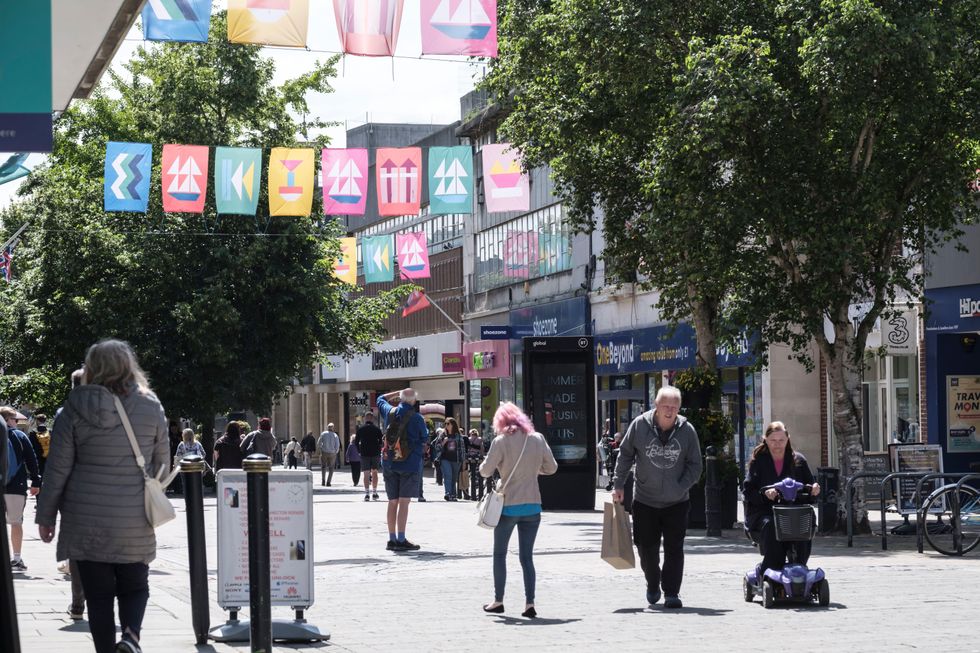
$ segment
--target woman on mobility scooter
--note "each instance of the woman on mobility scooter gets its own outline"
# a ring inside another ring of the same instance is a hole
[[[811,487],[810,498],[820,494],[820,486],[815,482],[805,457],[792,449],[789,434],[783,422],[775,421],[768,425],[763,441],[752,451],[747,476],[742,487],[745,500],[745,527],[759,544],[763,558],[760,569],[783,569],[789,547],[795,544],[798,556],[797,563],[806,564],[811,546],[809,542],[777,542],[774,528],[772,507],[779,497],[778,490],[766,487],[773,485],[786,478],[791,478]],[[797,498],[797,503],[809,502],[805,496]]]

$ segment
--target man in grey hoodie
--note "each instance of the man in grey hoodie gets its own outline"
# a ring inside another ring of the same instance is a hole
[[[682,608],[679,592],[683,576],[684,548],[689,506],[689,489],[698,482],[702,472],[700,445],[696,431],[686,418],[678,414],[681,404],[681,393],[675,386],[665,386],[657,392],[654,410],[648,411],[633,420],[621,442],[613,482],[613,500],[623,502],[623,489],[630,470],[636,463],[633,508],[633,535],[647,583],[646,599],[650,605],[658,603],[663,589],[666,608]],[[663,539],[664,557],[662,571],[660,564],[660,541]]]

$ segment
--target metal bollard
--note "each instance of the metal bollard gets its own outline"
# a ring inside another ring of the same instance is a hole
[[[207,644],[210,625],[206,546],[203,506],[203,475],[205,464],[204,459],[197,455],[187,455],[180,462],[180,469],[182,480],[186,511],[188,542],[190,593],[192,614],[192,623],[197,645]]]
[[[269,474],[273,464],[267,456],[260,454],[251,454],[243,462],[243,469],[247,475],[249,576],[250,594],[250,649],[252,653],[272,653],[271,582],[269,521]]]
[[[0,651],[15,653],[20,653],[21,649],[20,642],[12,574],[9,563],[0,564]],[[5,522],[0,530],[0,562],[10,560],[7,538],[7,531]]]
[[[722,485],[719,473],[717,459],[717,452],[715,446],[707,446],[705,453],[705,505],[706,537],[721,537],[722,503]]]

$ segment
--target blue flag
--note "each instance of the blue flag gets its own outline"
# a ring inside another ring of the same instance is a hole
[[[430,204],[430,214],[472,214],[473,174],[472,152],[469,146],[456,146],[454,147],[429,147],[428,183]]]
[[[262,150],[255,148],[216,147],[214,164],[216,208],[219,214],[255,215],[258,201],[262,163]]]
[[[211,12],[211,0],[147,0],[142,12],[144,36],[145,40],[191,42],[207,42]]]
[[[117,211],[146,212],[149,197],[152,148],[151,144],[135,143],[108,142],[106,151],[104,193],[104,210],[109,211]]]

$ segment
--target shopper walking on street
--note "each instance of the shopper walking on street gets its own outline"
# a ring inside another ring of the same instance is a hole
[[[464,460],[465,454],[465,440],[461,434],[457,423],[454,418],[446,418],[443,435],[440,442],[441,449],[440,462],[445,491],[444,500],[449,501],[457,501],[461,493],[458,486],[461,464]]]
[[[616,502],[623,502],[626,479],[635,462],[635,494],[632,506],[633,522],[633,538],[638,550],[647,585],[646,598],[650,605],[657,604],[663,592],[666,608],[682,608],[682,602],[679,597],[684,567],[684,542],[688,519],[689,489],[699,481],[702,471],[702,461],[699,441],[696,431],[686,418],[678,414],[681,404],[681,391],[674,386],[664,386],[656,394],[654,410],[643,413],[630,424],[619,446],[613,485],[613,497]],[[660,563],[661,538],[664,550],[662,570]]]
[[[334,423],[329,423],[326,430],[321,433],[314,446],[319,453],[321,472],[321,482],[322,486],[331,486],[332,478],[337,459],[341,446],[340,440],[338,435],[334,430]]]
[[[200,456],[206,462],[206,453],[203,447],[195,438],[195,433],[193,429],[189,428],[185,428],[182,432],[182,442],[178,445],[175,456],[174,465],[178,465],[183,458],[188,455],[195,455]]]
[[[9,406],[2,406],[0,410],[0,414],[8,428],[7,441],[3,446],[8,453],[8,469],[6,478],[11,479],[5,484],[4,497],[6,513],[6,524],[10,526],[11,570],[17,572],[27,571],[27,567],[21,556],[23,539],[23,523],[28,493],[33,496],[38,494],[42,482],[35,453],[27,435],[17,428],[18,411]],[[9,459],[11,448],[14,455],[13,459]],[[28,480],[31,485],[28,489]]]
[[[139,653],[141,626],[149,594],[148,565],[156,556],[156,539],[145,513],[143,473],[135,466],[132,449],[115,403],[118,398],[129,419],[142,455],[150,463],[146,473],[154,474],[170,466],[167,422],[162,408],[128,344],[117,340],[106,340],[89,347],[85,361],[86,384],[73,389],[55,422],[48,464],[48,481],[39,498],[36,521],[42,541],[53,541],[58,512],[61,516],[56,559],[70,559],[77,565],[88,605],[90,629],[97,653]],[[113,607],[117,600],[122,637],[117,644]]]
[[[385,448],[383,452],[382,466],[388,503],[387,520],[389,535],[387,550],[398,551],[418,550],[420,546],[406,539],[408,512],[411,498],[417,497],[421,477],[423,448],[427,440],[428,432],[424,420],[416,409],[417,395],[412,388],[405,389],[379,396],[376,403],[385,426]],[[402,455],[396,460],[396,450]],[[397,404],[389,403],[398,397]]]
[[[374,422],[374,415],[370,412],[365,414],[363,423],[356,432],[355,438],[361,458],[361,467],[364,477],[364,501],[378,500],[379,496],[377,491],[379,470],[381,466],[381,454],[383,434],[379,427]]]
[[[503,599],[506,581],[506,556],[510,539],[515,527],[518,532],[519,558],[523,574],[525,597],[525,609],[521,616],[536,618],[535,601],[536,574],[533,562],[533,548],[540,523],[541,501],[538,476],[555,474],[558,465],[543,435],[535,432],[531,420],[512,402],[502,402],[495,415],[493,425],[496,435],[478,472],[486,479],[499,472],[504,493],[504,508],[494,532],[493,563],[494,601],[484,606],[484,612],[504,613]]]
[[[237,422],[231,420],[226,426],[224,434],[214,444],[214,469],[216,473],[222,469],[241,469],[243,458],[241,447],[241,428]]]
[[[358,449],[356,435],[349,443],[345,453],[345,461],[350,467],[353,487],[357,487],[359,482],[361,471],[361,456]]]
[[[267,417],[263,417],[259,419],[259,429],[248,434],[242,442],[241,449],[245,457],[254,453],[262,454],[268,456],[271,460],[275,460],[275,453],[278,447],[278,443],[275,436],[271,433],[271,419]]]
[[[284,453],[285,459],[285,469],[296,469],[301,451],[300,445],[296,438],[292,437],[285,447]]]
[[[307,470],[311,470],[314,458],[317,451],[317,438],[315,438],[312,431],[309,431],[300,442],[303,456],[303,463]]]

